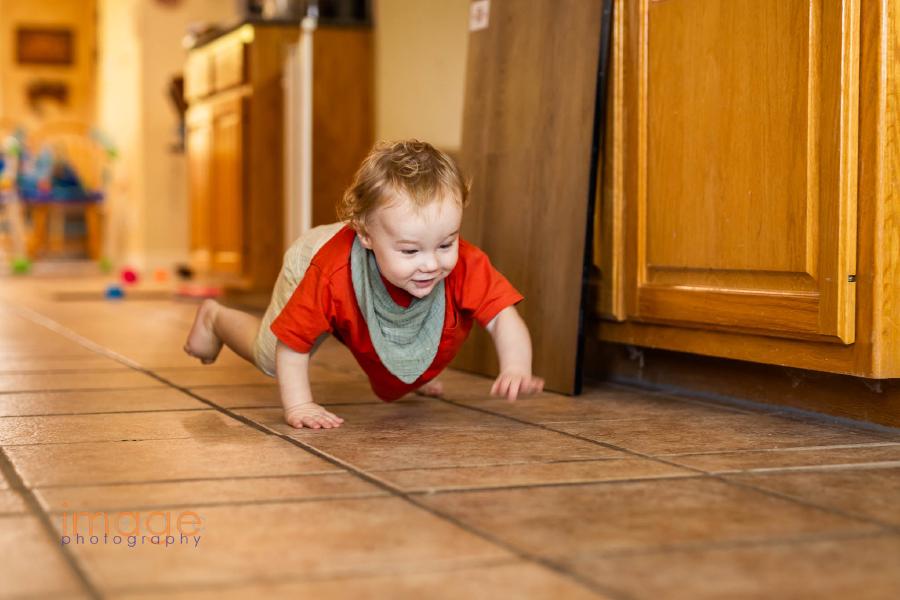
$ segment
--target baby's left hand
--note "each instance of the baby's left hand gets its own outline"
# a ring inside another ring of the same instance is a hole
[[[544,380],[538,377],[534,377],[531,373],[515,371],[507,371],[500,373],[492,386],[491,391],[491,395],[504,397],[510,402],[514,402],[519,395],[529,395],[542,391],[544,386]]]

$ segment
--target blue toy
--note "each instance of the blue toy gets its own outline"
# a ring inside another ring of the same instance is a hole
[[[112,300],[123,299],[125,294],[123,288],[120,286],[115,284],[111,284],[106,287],[104,297],[108,300]]]

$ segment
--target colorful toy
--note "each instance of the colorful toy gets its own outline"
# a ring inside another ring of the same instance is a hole
[[[178,286],[175,292],[177,296],[188,298],[202,299],[209,298],[219,298],[223,293],[221,286],[203,284],[199,283],[183,283]]]
[[[98,260],[98,265],[100,269],[104,273],[109,273],[112,271],[113,267],[112,261],[107,257],[103,257]]]
[[[18,257],[13,259],[11,263],[12,271],[15,274],[21,275],[26,274],[30,271],[31,267],[31,261],[26,257]]]
[[[126,267],[121,270],[120,275],[122,281],[129,285],[137,283],[139,278],[138,274],[136,270],[130,267]]]
[[[169,274],[167,270],[163,268],[159,268],[154,271],[154,281],[162,283],[168,281],[169,277]]]
[[[176,273],[179,279],[186,280],[191,280],[194,275],[194,271],[190,266],[183,264],[179,264],[176,268]]]
[[[107,286],[104,295],[104,297],[109,300],[123,299],[125,294],[121,286],[115,284],[111,284]]]
[[[0,140],[0,157],[2,157],[2,166],[0,166],[0,212],[5,220],[9,227],[12,241],[12,269],[15,274],[26,274],[30,268],[30,262],[27,257],[25,238],[25,223],[23,211],[16,184],[16,180],[20,173],[19,163],[22,153],[22,145],[18,135],[11,135]]]

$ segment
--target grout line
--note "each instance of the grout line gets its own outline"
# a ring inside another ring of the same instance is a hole
[[[344,470],[313,471],[304,473],[271,475],[257,475],[214,477],[199,477],[193,478],[126,481],[99,482],[75,484],[48,484],[31,486],[35,490],[98,487],[109,487],[152,484],[188,483],[211,482],[237,480],[271,479],[276,478],[297,478],[330,475],[345,474]]]
[[[187,388],[179,386],[154,372],[145,369],[136,362],[103,347],[52,320],[29,309],[14,306],[13,309],[24,313],[27,317],[61,335],[79,343],[100,354],[118,360],[136,370],[199,400],[220,412],[254,429],[280,438],[323,459],[347,470],[364,480],[383,489],[398,498],[452,524],[521,558],[541,565],[578,583],[587,589],[615,598],[622,596],[580,575],[570,571],[560,564],[547,558],[520,549],[487,532],[482,531],[451,515],[434,508],[405,493],[401,490],[373,475],[357,468],[352,464],[327,454],[306,443],[270,429],[242,415],[193,393]]]
[[[837,507],[818,504],[812,501],[775,490],[759,485],[743,482],[738,479],[717,475],[712,475],[720,480],[740,488],[751,490],[761,494],[772,496],[819,509],[847,518],[863,522],[877,526],[891,533],[900,533],[900,525],[896,525],[859,513],[853,513]]]
[[[900,446],[900,442],[889,442],[878,442],[858,444],[843,444],[819,446],[797,446],[777,448],[754,448],[721,450],[701,452],[690,452],[662,454],[657,456],[676,457],[707,456],[729,454],[742,454],[757,453],[780,452],[799,452],[819,450],[850,449],[858,449],[873,448],[895,446]]]
[[[900,460],[891,460],[893,461],[852,463],[829,464],[821,465],[811,465],[776,467],[761,467],[739,470],[724,470],[708,471],[711,473],[723,475],[737,475],[807,473],[825,472],[832,471],[851,471],[856,470],[863,471],[870,470],[893,469],[900,467]]]
[[[474,559],[440,559],[440,563],[425,564],[427,571],[420,570],[423,564],[408,560],[403,568],[373,571],[363,567],[357,567],[342,571],[313,572],[302,576],[271,576],[253,577],[223,582],[207,581],[154,585],[150,587],[135,587],[119,588],[110,590],[113,595],[122,592],[141,595],[148,591],[154,597],[169,593],[231,591],[243,587],[256,585],[269,586],[290,585],[311,582],[340,582],[412,575],[432,575],[458,572],[473,569],[488,569],[519,565],[521,561],[515,558],[478,558]],[[387,565],[379,563],[378,568],[384,569]]]
[[[33,390],[8,390],[0,391],[0,401],[4,400],[6,396],[29,394],[68,394],[84,392],[113,392],[136,391],[158,390],[162,387],[154,385],[152,386],[137,386],[104,388],[71,388],[55,389]]]
[[[91,392],[95,393],[100,392],[112,392],[128,390],[159,390],[164,388],[164,386],[156,385],[148,385],[146,386],[120,388],[108,388],[104,387],[94,388],[46,388],[18,390],[12,390],[0,392],[0,398],[9,394],[25,394],[30,393],[34,394],[57,393]],[[128,372],[124,370],[121,372]]]
[[[568,556],[575,561],[587,559],[604,559],[627,558],[671,554],[687,552],[696,552],[776,546],[801,546],[806,544],[833,541],[848,541],[895,537],[894,533],[882,531],[860,532],[839,532],[795,535],[784,538],[777,538],[755,539],[750,538],[718,541],[714,542],[689,542],[649,548],[638,548],[576,553]]]
[[[42,442],[20,443],[4,443],[0,446],[7,448],[25,448],[49,446],[76,446],[84,444],[109,443],[136,442],[144,442],[193,439],[202,440],[214,440],[235,437],[235,435],[229,433],[220,435],[193,435],[169,437],[143,437],[137,438],[105,439],[85,440],[61,442]],[[206,409],[201,409],[210,413],[218,411]]]
[[[887,434],[894,437],[900,435],[900,428],[891,427],[874,423],[830,415],[785,405],[773,405],[709,392],[689,390],[667,385],[652,384],[625,379],[614,378],[609,381],[624,387],[630,387],[656,394],[673,396],[682,399],[695,398],[699,400],[728,406],[739,407],[767,416],[777,416],[800,422],[813,421],[821,424],[844,429],[858,429],[876,433]]]
[[[72,412],[66,413],[62,412],[4,415],[0,415],[0,419],[21,418],[49,417],[70,416],[103,415],[125,415],[149,413],[172,412],[186,412],[207,411],[211,410],[206,407],[199,407],[197,408],[174,408],[152,409],[121,410],[115,411],[102,411]]]
[[[0,447],[0,475],[4,476],[12,489],[16,490],[22,497],[26,505],[31,512],[30,516],[36,517],[41,524],[49,540],[62,556],[64,561],[74,572],[76,578],[91,597],[98,599],[102,597],[97,588],[74,554],[70,550],[59,543],[58,534],[51,520],[49,513],[44,510],[33,491],[27,488],[11,461],[2,447]]]
[[[468,406],[442,397],[441,401],[464,408],[509,419],[523,424],[535,426],[564,435],[629,454],[696,472],[710,479],[729,485],[752,490],[761,494],[770,496],[796,504],[830,513],[841,517],[876,525],[891,531],[897,532],[900,528],[882,523],[863,516],[859,516],[847,513],[840,509],[829,506],[817,504],[807,500],[788,496],[763,488],[747,484],[735,482],[721,475],[686,465],[670,462],[661,457],[645,454],[609,443],[591,439],[580,435],[556,430],[548,426],[531,423],[515,417],[498,413],[479,407]]]
[[[412,489],[406,493],[419,496],[424,495],[432,496],[442,494],[460,494],[495,491],[539,489],[543,488],[605,486],[607,485],[654,482],[662,480],[674,480],[707,479],[706,474],[681,475],[676,474],[668,475],[607,479],[587,479],[575,481],[568,481],[476,486]]]
[[[430,471],[475,469],[511,466],[523,466],[578,463],[619,461],[626,460],[631,460],[630,458],[610,457],[597,457],[595,458],[567,459],[555,460],[533,461],[522,461],[495,463],[488,463],[473,465],[457,465],[430,467],[412,467],[384,468],[376,469],[375,472],[382,473],[390,473],[416,471]]]
[[[344,500],[350,500],[384,498],[389,497],[383,492],[360,492],[351,494],[335,495],[325,495],[305,497],[292,497],[261,499],[253,499],[215,502],[175,502],[155,504],[135,505],[121,507],[109,506],[97,506],[85,508],[80,508],[77,512],[70,509],[48,509],[48,514],[53,516],[75,512],[79,514],[86,512],[120,512],[124,513],[133,512],[182,509],[257,506],[262,506],[276,504],[299,504],[313,502],[328,502]]]

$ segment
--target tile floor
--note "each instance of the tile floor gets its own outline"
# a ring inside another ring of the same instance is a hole
[[[346,419],[345,427],[329,431],[294,430],[282,423],[275,384],[226,351],[215,366],[201,367],[180,351],[195,305],[148,294],[145,300],[103,301],[99,279],[0,279],[0,597],[121,598],[641,598],[898,598],[900,589],[900,435],[793,417],[773,409],[756,411],[600,384],[575,399],[549,393],[511,405],[488,397],[489,381],[459,372],[445,373],[446,400],[408,398],[389,405],[376,400],[346,350],[331,342],[315,357],[312,375],[316,397]]]

